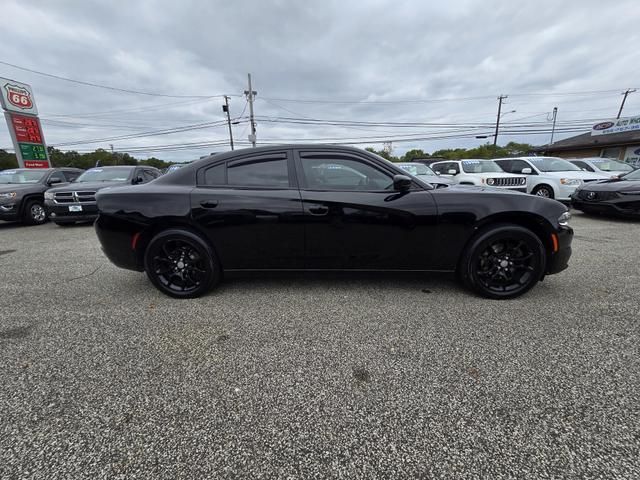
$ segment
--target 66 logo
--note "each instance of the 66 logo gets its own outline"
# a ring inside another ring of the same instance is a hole
[[[18,108],[28,110],[33,108],[33,103],[30,92],[24,88],[19,86],[10,84],[6,84],[4,87],[6,91],[6,96],[8,101],[13,105]]]

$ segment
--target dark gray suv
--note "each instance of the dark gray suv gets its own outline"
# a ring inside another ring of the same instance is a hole
[[[15,221],[20,221],[27,224],[37,225],[46,222],[47,214],[44,205],[44,192],[55,185],[65,184],[73,181],[82,174],[83,170],[72,168],[26,169],[20,168],[0,171],[0,220]]]

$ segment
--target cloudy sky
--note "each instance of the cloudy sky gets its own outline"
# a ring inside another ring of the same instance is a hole
[[[229,95],[236,142],[247,145],[248,111],[244,95],[249,71],[257,94],[255,105],[258,144],[301,141],[350,143],[378,148],[390,140],[395,155],[417,147],[429,152],[442,148],[475,146],[491,140],[474,138],[492,133],[499,94],[507,95],[499,144],[512,140],[538,144],[548,143],[552,107],[558,107],[558,139],[579,133],[595,120],[615,117],[624,89],[639,86],[640,50],[637,23],[640,12],[638,0],[609,2],[585,0],[570,1],[450,0],[445,2],[361,0],[199,1],[3,1],[0,75],[33,85],[47,143],[65,150],[89,151],[99,148],[127,151],[140,158],[151,156],[180,161],[229,148],[221,95]],[[640,114],[640,91],[628,97],[625,114]],[[4,123],[0,128],[0,148],[12,146]],[[23,69],[112,88],[84,85]]]

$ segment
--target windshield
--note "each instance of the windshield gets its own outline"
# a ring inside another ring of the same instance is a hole
[[[35,184],[42,180],[46,173],[46,171],[38,170],[7,170],[0,172],[0,184]]]
[[[632,172],[624,174],[621,178],[627,180],[640,180],[640,169],[636,170],[633,170]]]
[[[564,159],[552,157],[541,157],[537,158],[529,158],[528,160],[539,170],[543,172],[552,172],[575,171],[581,171],[581,169],[577,166]]]
[[[590,160],[593,165],[600,170],[608,172],[615,171],[620,171],[629,172],[634,170],[630,165],[610,159],[602,158],[604,159],[594,159]]]
[[[419,164],[400,164],[399,167],[412,175],[431,175],[435,176],[437,174],[427,166],[423,164]]]
[[[488,160],[465,160],[461,162],[462,164],[462,168],[465,173],[492,173],[503,172],[500,166],[496,163],[492,161]]]
[[[130,167],[112,167],[108,168],[93,168],[88,170],[78,177],[75,183],[88,182],[123,182],[127,180],[132,170]]]

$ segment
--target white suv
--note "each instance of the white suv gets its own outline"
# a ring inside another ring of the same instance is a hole
[[[444,177],[451,178],[456,184],[486,186],[514,190],[522,192],[527,192],[527,177],[522,175],[514,175],[510,173],[505,173],[496,163],[491,160],[475,159],[464,159],[466,160],[445,161],[433,163],[430,166],[436,173]]]
[[[610,178],[610,175],[582,171],[580,168],[566,160],[556,157],[516,157],[512,158],[496,159],[495,161],[505,172],[524,174],[528,176],[527,192],[536,195],[568,202],[572,193],[585,183]]]

